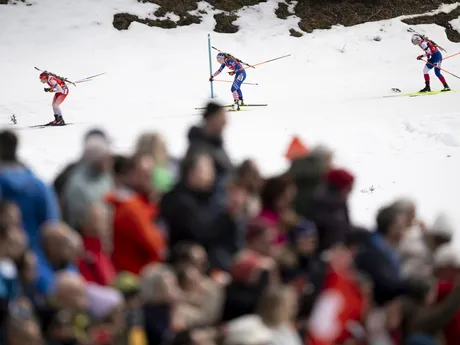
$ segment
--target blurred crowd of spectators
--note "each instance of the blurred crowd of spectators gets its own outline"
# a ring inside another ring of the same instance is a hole
[[[350,171],[334,165],[334,152],[325,146],[318,146],[292,159],[289,170],[279,176],[261,177],[256,161],[247,160],[236,166],[229,157],[222,137],[227,121],[226,109],[211,101],[204,112],[202,121],[188,131],[189,146],[184,158],[177,159],[170,156],[166,143],[159,133],[145,133],[140,136],[131,155],[125,156],[112,152],[110,141],[104,131],[96,129],[85,134],[82,158],[65,167],[51,185],[41,181],[18,155],[18,137],[10,130],[0,131],[0,343],[8,345],[124,345],[218,345],[407,345],[460,345],[460,258],[451,243],[454,230],[448,217],[441,213],[433,224],[426,225],[418,218],[416,206],[411,200],[401,199],[382,207],[377,214],[374,229],[356,227],[348,215],[348,199],[356,179]]]

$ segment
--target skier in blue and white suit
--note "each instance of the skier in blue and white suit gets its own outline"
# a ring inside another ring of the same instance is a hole
[[[218,75],[222,72],[225,67],[228,67],[231,71],[228,75],[235,76],[234,81],[232,84],[231,91],[234,99],[233,110],[240,110],[240,105],[244,105],[243,100],[243,95],[241,89],[241,85],[246,78],[246,73],[244,68],[241,63],[237,61],[234,57],[221,53],[217,54],[217,60],[221,65],[219,69],[211,76],[209,80],[213,81],[214,77]]]

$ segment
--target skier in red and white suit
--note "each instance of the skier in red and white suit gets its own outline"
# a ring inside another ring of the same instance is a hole
[[[55,120],[50,122],[48,125],[54,125],[56,126],[61,125],[65,125],[61,110],[60,111],[60,106],[67,96],[69,92],[69,88],[64,81],[47,73],[48,72],[44,72],[40,74],[40,82],[49,84],[49,88],[44,88],[45,92],[51,92],[55,93],[52,103],[54,114]]]

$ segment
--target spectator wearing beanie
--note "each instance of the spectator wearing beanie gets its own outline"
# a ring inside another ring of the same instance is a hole
[[[324,177],[331,168],[331,165],[333,157],[333,151],[329,148],[322,145],[318,145],[311,150],[306,157],[301,157],[293,160],[290,168],[289,173],[293,178],[298,190],[298,193],[294,202],[295,210],[298,214],[306,218],[313,201],[315,191],[322,182]]]
[[[84,149],[84,154],[81,160],[75,168],[70,174],[65,184],[62,197],[64,219],[78,232],[83,225],[81,222],[85,217],[88,212],[89,205],[103,201],[105,196],[111,189],[113,185],[112,173],[113,161],[110,150],[110,145],[108,141],[104,136],[98,134],[94,134],[87,137]]]
[[[315,222],[318,228],[319,244],[319,253],[338,243],[343,243],[345,237],[349,232],[351,228],[348,209],[348,198],[354,183],[354,177],[351,173],[344,169],[331,169],[326,175],[325,182],[318,187],[315,193],[311,207],[307,214],[307,218]]]
[[[451,219],[445,214],[441,213],[436,218],[433,224],[425,229],[414,234],[414,232],[405,233],[398,250],[401,256],[402,262],[402,276],[421,279],[427,279],[433,275],[434,256],[438,249],[452,241],[453,235],[455,230]]]
[[[85,152],[82,157],[76,161],[70,163],[58,174],[53,183],[55,189],[60,202],[62,197],[62,193],[65,187],[70,176],[75,169],[82,161],[83,156],[85,156]],[[94,129],[87,132],[84,138],[84,142],[83,143],[84,147],[88,147],[86,144],[90,139],[99,137],[108,142],[108,139],[105,133],[101,130],[97,129]]]

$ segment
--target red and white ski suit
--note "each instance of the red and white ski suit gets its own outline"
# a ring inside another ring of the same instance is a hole
[[[69,92],[69,89],[65,82],[58,78],[51,76],[49,76],[47,82],[47,83],[53,91],[49,91],[55,93],[52,103],[53,110],[55,115],[62,116],[62,113],[60,109],[60,106],[67,96]]]

